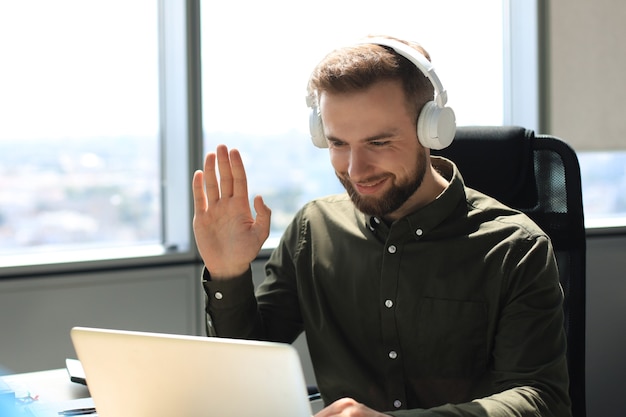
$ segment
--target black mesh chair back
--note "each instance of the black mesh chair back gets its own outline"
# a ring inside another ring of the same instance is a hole
[[[573,417],[586,417],[585,380],[585,304],[586,247],[579,162],[574,150],[561,139],[546,135],[535,135],[533,131],[519,127],[503,126],[483,126],[479,127],[459,127],[454,141],[450,147],[440,151],[432,151],[433,155],[445,156],[456,163],[467,185],[497,199],[503,203],[522,211],[535,221],[551,238],[556,254],[561,284],[565,294],[564,310],[565,316],[565,327],[568,343],[568,361]]]

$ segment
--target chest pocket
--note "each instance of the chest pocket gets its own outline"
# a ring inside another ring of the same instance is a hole
[[[418,352],[417,371],[424,376],[457,377],[470,377],[483,373],[487,365],[487,336],[488,322],[487,307],[485,303],[478,302],[425,298],[422,302],[418,311],[417,330]]]

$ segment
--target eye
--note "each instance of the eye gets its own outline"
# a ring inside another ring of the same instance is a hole
[[[330,147],[337,148],[344,146],[345,146],[345,142],[336,139],[332,139],[328,138],[328,142]]]
[[[370,144],[375,147],[381,147],[389,144],[391,142],[387,140],[378,140],[376,141],[371,141]]]

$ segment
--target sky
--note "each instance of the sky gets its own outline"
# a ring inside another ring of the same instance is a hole
[[[449,104],[454,108],[460,123],[502,124],[502,0],[428,0],[388,0],[384,1],[362,0],[318,0],[313,7],[303,7],[297,2],[271,0],[261,2],[247,1],[219,2],[202,2],[203,40],[203,79],[205,126],[206,130],[269,131],[276,129],[308,129],[308,111],[304,102],[306,83],[311,70],[324,55],[336,47],[353,42],[369,34],[387,34],[419,42],[430,53],[434,67],[449,95]],[[268,22],[263,16],[274,19]]]
[[[0,54],[2,61],[0,68],[0,138],[15,138],[44,137],[57,138],[87,135],[117,134],[121,131],[132,134],[156,133],[158,129],[158,58],[156,1],[144,0],[105,0],[1,0],[0,5]]]
[[[370,34],[389,34],[417,41],[430,52],[436,70],[449,95],[449,105],[455,109],[459,124],[500,124],[502,116],[502,0],[441,0],[437,1],[407,0],[319,0],[308,6],[290,0],[202,1],[202,52],[205,131],[269,134],[308,129],[308,111],[304,101],[306,81],[313,66],[330,50]],[[156,0],[2,0],[0,7],[0,139],[124,135],[156,135],[159,127],[158,22]]]

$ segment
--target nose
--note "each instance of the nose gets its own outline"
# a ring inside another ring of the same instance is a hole
[[[367,177],[372,160],[372,155],[365,150],[357,147],[353,147],[350,151],[349,159],[348,164],[348,173],[350,177],[353,181],[358,181]]]

